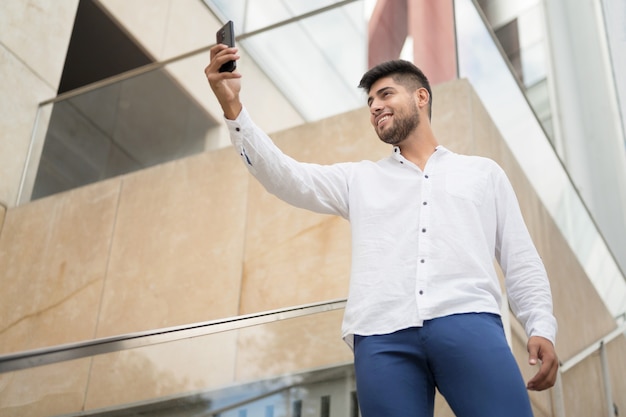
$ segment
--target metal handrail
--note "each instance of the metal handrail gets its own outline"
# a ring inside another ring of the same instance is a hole
[[[602,348],[602,346],[607,344],[619,336],[626,334],[626,323],[623,323],[615,329],[603,337],[593,343],[560,365],[560,370],[561,374],[566,372],[594,353]]]
[[[565,362],[560,364],[559,371],[556,383],[553,389],[554,395],[553,404],[556,417],[566,417],[564,394],[561,376],[596,352],[600,351],[601,369],[604,395],[607,406],[607,416],[613,416],[612,406],[613,406],[611,378],[606,355],[606,345],[617,337],[626,335],[626,323],[621,323],[617,328],[579,352]]]
[[[218,333],[263,324],[346,308],[346,298],[314,303],[239,316],[147,331],[127,334],[31,350],[0,356],[0,373],[20,370],[92,356],[159,344]]]
[[[345,308],[347,300],[344,298],[309,304],[226,318],[189,324],[84,341],[25,351],[0,356],[0,373],[19,370],[96,355],[109,353],[213,334],[293,318],[341,309]],[[605,336],[594,342],[560,365],[560,374],[564,373],[619,336],[626,333],[626,321]]]

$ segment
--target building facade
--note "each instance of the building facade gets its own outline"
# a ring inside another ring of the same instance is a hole
[[[307,416],[358,415],[349,350],[339,338],[341,311],[328,308],[346,296],[349,271],[349,231],[344,220],[302,212],[274,199],[249,177],[229,145],[221,113],[203,74],[217,29],[227,20],[234,20],[242,54],[243,100],[255,120],[285,152],[301,160],[323,163],[384,157],[389,150],[370,132],[364,95],[355,87],[365,69],[381,60],[403,57],[423,68],[435,83],[433,125],[441,143],[458,152],[490,156],[504,167],[517,192],[528,226],[549,271],[559,326],[557,349],[563,365],[558,385],[547,392],[530,394],[536,416],[616,415],[626,407],[624,316],[626,309],[626,164],[623,81],[626,9],[618,0],[587,2],[524,0],[445,1],[405,0],[299,2],[168,0],[157,1],[85,0],[3,2],[0,6],[1,99],[0,107],[0,356],[151,331],[213,321],[261,315],[274,317],[270,323],[234,327],[152,345],[144,333],[145,345],[0,374],[0,416],[115,415],[139,411],[181,416],[198,412],[226,416]],[[534,371],[526,366],[524,332],[503,306],[510,343],[526,378]],[[283,320],[279,310],[315,303],[314,314]],[[437,415],[453,415],[441,397],[437,398]]]

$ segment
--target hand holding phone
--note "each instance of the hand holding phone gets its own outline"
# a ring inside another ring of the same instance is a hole
[[[217,43],[225,44],[230,47],[234,47],[235,43],[234,26],[232,21],[228,21],[224,26],[220,28],[216,34],[216,39]],[[219,72],[233,72],[236,68],[236,61],[229,61],[224,64],[219,68]]]

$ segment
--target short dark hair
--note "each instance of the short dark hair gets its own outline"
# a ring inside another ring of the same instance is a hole
[[[381,63],[375,66],[366,72],[361,79],[358,87],[369,93],[373,84],[380,79],[386,77],[391,77],[394,81],[403,86],[409,91],[414,91],[423,87],[429,92],[429,118],[431,117],[432,107],[432,92],[429,81],[422,71],[411,62],[404,60],[392,60]]]

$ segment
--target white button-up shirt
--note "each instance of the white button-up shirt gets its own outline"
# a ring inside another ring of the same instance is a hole
[[[399,147],[394,147],[391,156],[377,162],[367,161],[322,165],[298,162],[281,152],[264,132],[255,125],[244,108],[236,120],[226,120],[233,143],[248,169],[268,191],[290,204],[317,212],[342,216],[350,221],[352,237],[352,267],[349,293],[342,326],[342,336],[351,348],[354,335],[386,334],[405,328],[423,325],[424,320],[460,313],[481,312],[500,314],[501,290],[493,259],[498,261],[504,274],[507,293],[512,311],[524,326],[528,336],[541,336],[555,342],[557,324],[552,312],[552,297],[545,269],[526,228],[514,191],[503,170],[494,161],[482,157],[458,155],[439,145],[422,170],[402,156]]]

